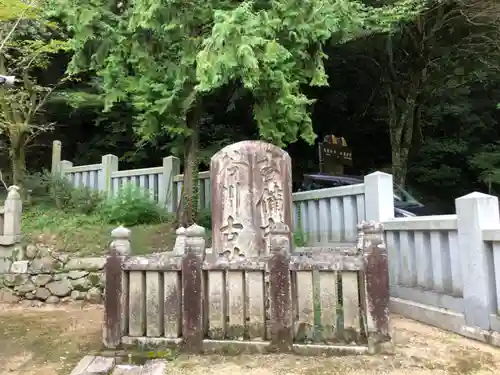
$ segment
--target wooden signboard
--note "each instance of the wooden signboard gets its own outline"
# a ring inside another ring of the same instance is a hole
[[[320,158],[320,162],[325,166],[331,164],[352,166],[352,150],[348,147],[347,143],[343,137],[336,137],[333,135],[327,135],[319,146]]]

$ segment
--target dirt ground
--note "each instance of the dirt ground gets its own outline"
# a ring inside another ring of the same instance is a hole
[[[290,355],[246,355],[234,357],[208,356],[182,356],[173,361],[169,373],[179,375],[332,375],[338,374],[349,375],[371,375],[386,374],[401,375],[478,374],[493,374],[500,366],[500,350],[471,340],[394,315],[393,322],[396,351],[394,355],[386,356],[361,356],[324,358],[302,357]],[[19,375],[68,375],[80,358],[100,348],[100,333],[103,308],[93,307],[23,308],[0,305],[0,374]]]

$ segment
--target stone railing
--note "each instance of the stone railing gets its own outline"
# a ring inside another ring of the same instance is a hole
[[[478,192],[474,192],[455,199],[456,214],[389,219],[383,223],[388,251],[391,305],[391,311],[409,318],[498,346],[500,346],[500,221],[498,198]]]
[[[387,258],[383,241],[382,227],[374,222],[363,222],[359,227],[359,241],[344,248],[319,247],[309,252],[292,252],[289,227],[282,223],[273,223],[269,229],[269,254],[249,256],[214,249],[208,253],[205,244],[205,229],[195,224],[186,229],[178,229],[176,242],[173,252],[136,256],[130,254],[129,230],[122,228],[115,229],[113,242],[106,263],[106,269],[103,343],[108,349],[122,346],[177,345],[184,350],[195,352],[223,350],[228,345],[237,350],[280,351],[292,351],[304,354],[357,353],[375,352],[391,348],[388,307],[389,299]]]

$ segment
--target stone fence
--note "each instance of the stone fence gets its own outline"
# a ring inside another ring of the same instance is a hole
[[[205,229],[195,224],[184,230],[179,230],[174,251],[140,256],[130,255],[129,230],[117,227],[106,264],[105,309],[103,340],[105,347],[173,345],[191,352],[222,351],[229,345],[237,351],[291,351],[303,354],[331,354],[376,352],[390,347],[389,314],[388,264],[381,226],[374,222],[364,222],[359,227],[358,242],[344,247],[319,247],[292,251],[288,225],[274,222],[268,230],[269,252],[262,255],[245,255],[205,248]]]
[[[391,302],[391,311],[407,317],[495,345],[500,347],[500,219],[498,198],[476,192],[455,199],[456,214],[413,217],[405,218],[391,218],[383,222],[388,252]]]

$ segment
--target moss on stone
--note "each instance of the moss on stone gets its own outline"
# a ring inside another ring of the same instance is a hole
[[[236,339],[243,338],[245,335],[246,331],[244,326],[235,324],[236,325],[230,325],[228,326],[227,335],[228,339]]]
[[[100,283],[100,275],[96,273],[92,273],[88,275],[88,279],[93,286],[98,286]]]

